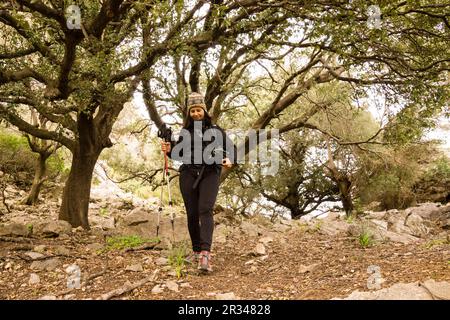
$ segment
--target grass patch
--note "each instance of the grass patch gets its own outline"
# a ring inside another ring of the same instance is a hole
[[[186,261],[185,259],[188,252],[188,246],[185,242],[181,242],[173,247],[172,248],[169,254],[168,261],[169,259],[169,264],[173,267],[176,273],[177,278],[181,278],[183,276],[186,269]]]
[[[106,239],[106,246],[104,250],[102,251],[118,250],[122,250],[124,249],[137,247],[143,245],[147,243],[156,243],[160,241],[158,238],[146,239],[136,235],[131,235],[133,236],[128,236],[110,237]]]
[[[433,239],[435,240],[431,240],[424,245],[424,246],[426,249],[430,249],[435,246],[440,245],[450,245],[450,241],[447,239]]]
[[[313,227],[311,229],[312,232],[316,232],[320,231],[324,222],[322,221],[324,220],[318,219],[315,223]]]
[[[358,241],[362,248],[366,248],[371,246],[374,245],[374,239],[372,234],[367,230],[362,230],[358,237]]]
[[[104,217],[108,217],[109,216],[109,212],[108,208],[107,208],[101,207],[103,208],[100,208],[99,212],[100,216]]]

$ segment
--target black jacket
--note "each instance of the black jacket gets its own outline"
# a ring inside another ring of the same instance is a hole
[[[210,166],[220,168],[221,164],[223,158],[229,158],[232,163],[237,164],[237,150],[235,145],[227,135],[224,130],[217,125],[212,124],[205,119],[200,122],[192,122],[191,126],[187,128],[183,128],[177,141],[171,141],[171,151],[167,153],[171,159],[183,162],[183,167],[187,166],[192,167]],[[195,130],[193,129],[201,129],[202,130]]]

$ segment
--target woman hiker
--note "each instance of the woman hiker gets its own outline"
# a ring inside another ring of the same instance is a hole
[[[222,166],[229,169],[236,162],[237,156],[236,147],[226,134],[223,129],[213,123],[206,109],[203,96],[193,91],[188,97],[186,117],[178,141],[162,142],[162,150],[172,159],[184,162],[179,169],[179,183],[187,214],[188,228],[192,244],[193,253],[190,258],[191,263],[198,261],[198,269],[205,272],[212,271],[211,262],[211,250],[214,225],[213,214],[213,209],[218,193]]]

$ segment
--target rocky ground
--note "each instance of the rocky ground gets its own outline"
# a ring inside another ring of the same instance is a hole
[[[0,299],[323,299],[344,298],[359,299],[409,298],[418,299],[450,299],[450,205],[445,206],[429,203],[402,211],[368,212],[358,219],[350,220],[337,211],[322,219],[292,221],[280,220],[273,222],[260,217],[245,220],[233,218],[225,209],[217,213],[213,258],[214,272],[206,275],[198,273],[195,267],[185,263],[174,263],[174,256],[180,255],[187,239],[186,223],[181,208],[175,208],[175,238],[168,215],[163,216],[158,242],[140,243],[132,249],[132,239],[155,239],[157,203],[155,199],[146,202],[124,195],[107,197],[94,191],[91,205],[92,230],[73,229],[65,223],[56,221],[58,202],[49,197],[36,208],[11,204],[11,212],[0,216]],[[123,247],[115,246],[107,239],[121,239]],[[78,270],[82,276],[79,287],[76,278]],[[13,194],[18,191],[10,189],[8,193]]]

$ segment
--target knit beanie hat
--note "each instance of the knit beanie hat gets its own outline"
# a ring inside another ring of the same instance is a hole
[[[204,109],[206,112],[206,106],[204,101],[204,97],[199,93],[195,92],[192,92],[188,97],[187,105],[187,109],[188,113],[192,107],[200,107]]]

